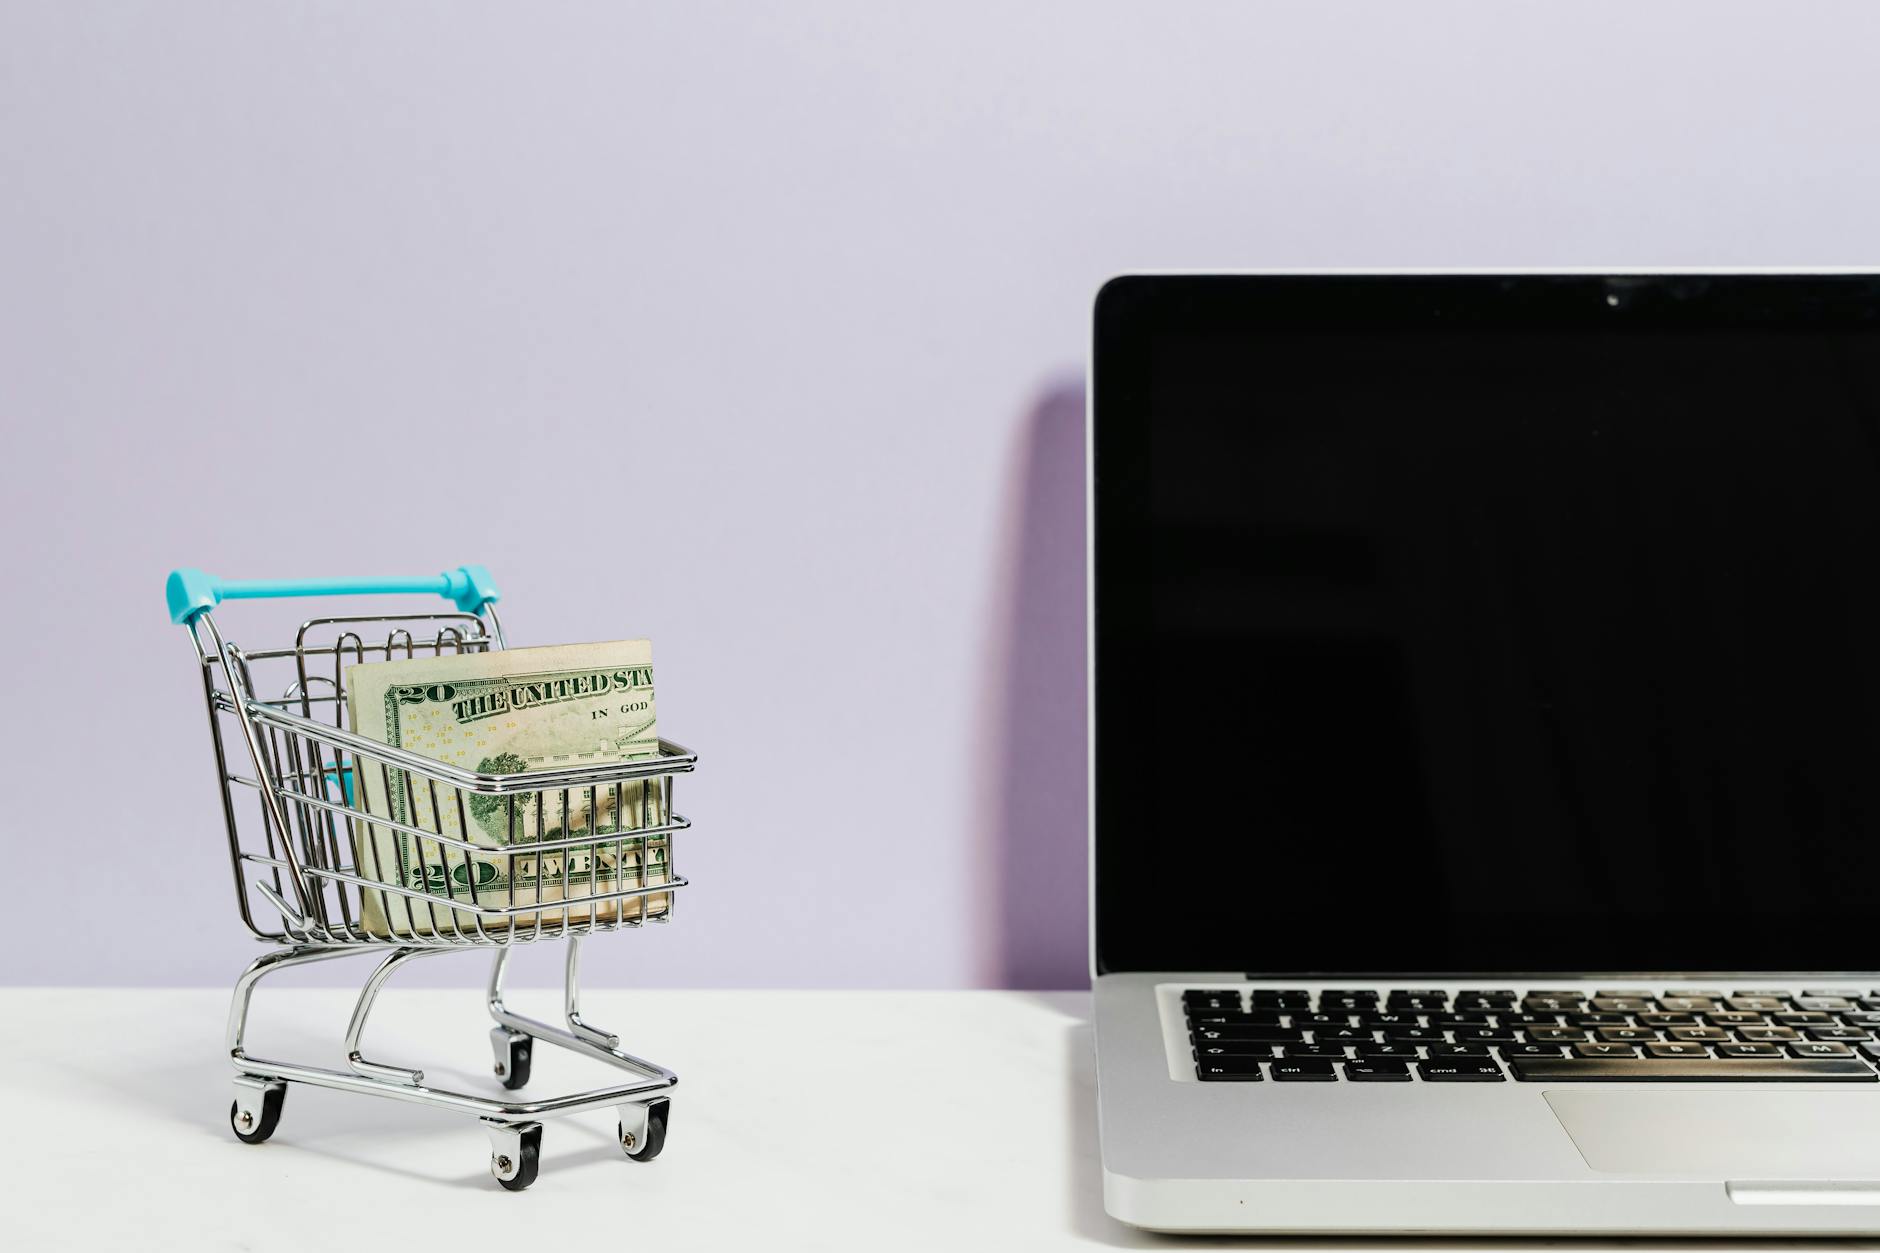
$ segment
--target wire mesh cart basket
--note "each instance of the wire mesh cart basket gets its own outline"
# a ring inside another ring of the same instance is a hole
[[[235,985],[226,1042],[236,1074],[230,1121],[239,1139],[260,1144],[277,1129],[288,1084],[300,1083],[430,1105],[479,1118],[491,1142],[490,1171],[505,1189],[524,1190],[537,1176],[543,1119],[593,1110],[617,1109],[619,1141],[628,1158],[651,1161],[664,1147],[675,1073],[623,1051],[618,1037],[583,1020],[579,1000],[579,946],[588,935],[666,923],[685,880],[673,871],[673,847],[689,823],[671,808],[674,778],[695,768],[695,754],[661,738],[656,756],[502,775],[468,770],[362,737],[346,726],[346,668],[359,662],[485,652],[504,647],[495,586],[482,566],[467,566],[430,578],[230,581],[187,569],[172,571],[165,589],[172,621],[187,628],[198,658],[240,917],[253,936],[276,948],[250,963]],[[501,1099],[426,1085],[422,1071],[367,1059],[360,1044],[376,997],[393,973],[418,958],[469,948],[493,953],[487,996],[496,1078],[512,1093],[529,1083],[533,1044],[548,1042],[627,1072],[627,1081],[605,1088],[531,1100]],[[359,995],[344,1037],[347,1070],[260,1058],[245,1051],[244,1038],[255,987],[276,970],[362,953],[381,955]],[[313,618],[302,623],[291,645],[244,651],[221,633],[212,611],[225,600],[425,592],[451,600],[455,611]],[[516,945],[565,940],[564,1026],[522,1016],[505,1006],[505,969]],[[510,831],[530,833],[497,848],[468,839],[465,800],[481,812],[507,813]],[[397,820],[366,808],[367,782],[431,798]],[[396,867],[381,864],[387,829],[394,834]],[[611,797],[615,822],[604,831],[595,822]],[[641,822],[629,827],[622,804],[639,806]]]

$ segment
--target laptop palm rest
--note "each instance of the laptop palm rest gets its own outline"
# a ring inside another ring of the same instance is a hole
[[[1706,1090],[1696,1091],[1548,1091],[1544,1097],[1588,1165],[1594,1171],[1655,1176],[1696,1175],[1728,1180],[1731,1198],[1740,1204],[1880,1204],[1880,1092],[1755,1092]]]

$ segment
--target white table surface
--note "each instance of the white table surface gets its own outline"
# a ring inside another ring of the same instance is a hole
[[[667,1148],[654,1164],[626,1161],[605,1112],[546,1121],[539,1181],[525,1193],[505,1193],[487,1173],[488,1141],[474,1119],[385,1100],[293,1085],[275,1138],[260,1147],[236,1142],[226,1122],[232,1096],[221,1036],[228,998],[221,990],[11,990],[4,1096],[10,1130],[0,1151],[0,1237],[12,1248],[417,1250],[450,1245],[480,1249],[589,1246],[631,1250],[1010,1249],[1143,1245],[1241,1247],[1253,1242],[1177,1240],[1134,1231],[1102,1212],[1087,995],[989,992],[590,991],[583,1016],[621,1035],[624,1047],[680,1073]],[[490,1074],[488,1027],[477,989],[398,989],[384,994],[364,1042],[367,1057],[425,1068],[428,1083],[501,1093]],[[248,1041],[256,1055],[334,1065],[353,994],[343,989],[263,986]],[[544,1045],[536,1048],[530,1095],[603,1083],[618,1073]],[[516,988],[512,1008],[553,1019],[557,992]],[[1353,1242],[1287,1241],[1265,1247],[1348,1248]]]

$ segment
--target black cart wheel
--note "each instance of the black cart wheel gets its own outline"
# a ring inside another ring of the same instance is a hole
[[[670,1115],[670,1101],[662,1099],[648,1104],[644,1136],[630,1145],[624,1123],[619,1129],[619,1135],[623,1148],[632,1160],[644,1162],[654,1160],[663,1149]]]
[[[510,1191],[521,1191],[527,1189],[538,1176],[542,1127],[537,1124],[527,1128],[520,1134],[519,1159],[513,1163],[513,1174],[503,1177],[512,1164],[500,1155],[492,1157],[491,1168],[501,1186]]]
[[[508,1090],[517,1090],[528,1084],[531,1074],[533,1037],[518,1033],[507,1039],[506,1057],[496,1063],[495,1071],[503,1087]]]
[[[259,1120],[250,1124],[243,1121],[250,1116],[242,1114],[239,1101],[232,1103],[229,1116],[231,1128],[239,1139],[248,1144],[259,1144],[269,1139],[277,1128],[284,1103],[285,1085],[264,1089]]]

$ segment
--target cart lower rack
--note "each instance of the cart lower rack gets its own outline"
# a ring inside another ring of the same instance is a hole
[[[504,647],[493,582],[481,567],[466,566],[433,578],[232,582],[189,570],[173,571],[166,586],[172,620],[188,627],[201,671],[240,919],[257,939],[277,947],[250,964],[236,983],[226,1039],[236,1076],[230,1126],[247,1143],[266,1141],[279,1124],[288,1084],[300,1083],[434,1106],[479,1118],[490,1138],[490,1172],[508,1190],[526,1189],[537,1175],[543,1119],[615,1108],[621,1147],[632,1160],[649,1161],[663,1150],[676,1074],[621,1049],[618,1037],[583,1020],[580,1010],[579,947],[589,935],[669,922],[683,879],[674,871],[676,837],[690,826],[672,807],[673,779],[697,764],[690,750],[662,738],[657,757],[513,774],[473,772],[364,738],[345,726],[345,668],[363,661],[483,652]],[[529,1083],[534,1044],[544,1041],[627,1072],[628,1081],[599,1089],[525,1101],[429,1087],[421,1070],[367,1059],[361,1041],[379,991],[398,970],[418,958],[477,947],[494,954],[487,993],[495,1078],[512,1093]],[[366,952],[381,954],[357,1001],[343,1039],[346,1070],[252,1056],[244,1044],[253,992],[274,971]],[[291,646],[245,651],[222,635],[211,611],[225,599],[432,592],[455,602],[456,612],[310,618],[301,624]],[[563,1025],[515,1014],[503,1001],[503,978],[516,945],[553,940],[566,942]],[[431,800],[398,818],[365,811],[366,780]],[[494,847],[468,839],[465,805],[507,816],[510,843]],[[604,830],[597,817],[610,803],[614,822]],[[460,821],[452,831],[444,819],[454,804]]]

